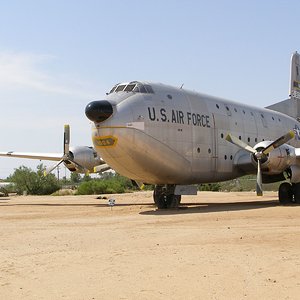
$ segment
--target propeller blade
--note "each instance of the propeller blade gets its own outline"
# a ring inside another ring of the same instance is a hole
[[[45,169],[44,174],[44,176],[46,176],[50,173],[56,168],[63,162],[63,159],[59,161],[59,162],[52,166]]]
[[[257,161],[257,171],[256,186],[256,190],[257,196],[262,196],[263,194],[262,185],[262,181],[261,166],[261,162],[259,158]]]
[[[270,152],[284,144],[290,140],[295,137],[295,132],[292,130],[290,131],[273,142],[262,151],[263,154],[266,155],[270,153]]]
[[[101,173],[105,171],[109,170],[112,168],[107,164],[100,164],[102,165],[95,166],[93,170],[94,173]]]
[[[226,140],[231,143],[251,153],[255,154],[256,152],[256,150],[249,145],[245,143],[236,137],[229,134],[226,136]]]
[[[63,144],[64,148],[64,155],[67,155],[69,152],[70,136],[70,126],[68,125],[64,125],[64,146]]]

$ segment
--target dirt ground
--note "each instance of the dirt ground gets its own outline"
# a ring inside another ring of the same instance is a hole
[[[111,210],[106,199],[98,199],[94,196],[33,197],[29,196],[0,198],[0,299],[300,299],[300,205],[279,206],[276,193],[266,193],[263,197],[257,198],[254,193],[220,193],[202,192],[195,196],[183,196],[181,209],[166,211],[157,211],[154,206],[151,192],[137,192],[137,193],[109,196],[116,200],[116,204]]]

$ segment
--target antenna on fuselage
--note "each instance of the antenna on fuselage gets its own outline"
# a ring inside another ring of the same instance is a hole
[[[184,84],[183,82],[180,88],[181,90],[183,88]]]

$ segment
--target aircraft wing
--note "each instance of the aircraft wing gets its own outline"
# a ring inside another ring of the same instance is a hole
[[[0,152],[0,156],[7,157],[25,158],[29,159],[46,160],[55,161],[59,161],[62,159],[63,155],[62,153],[38,153],[22,152],[18,152],[10,151],[8,152]]]

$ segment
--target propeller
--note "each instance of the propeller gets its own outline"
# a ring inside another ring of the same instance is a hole
[[[261,149],[259,147],[257,150],[242,141],[236,137],[229,134],[226,136],[226,140],[242,149],[243,149],[252,154],[257,162],[257,171],[256,186],[256,190],[257,196],[261,196],[263,195],[262,184],[262,178],[261,165],[262,161],[266,160],[267,156],[270,152],[284,144],[293,138],[294,138],[295,134],[293,130],[292,130],[280,137],[276,140],[266,147]]]
[[[72,153],[69,151],[70,137],[70,126],[68,125],[64,125],[64,136],[63,147],[64,151],[60,161],[54,165],[50,167],[45,169],[44,174],[44,176],[48,175],[51,172],[61,164],[61,163],[66,162],[70,162],[76,166],[79,169],[85,170],[86,169],[74,161],[74,157]]]

